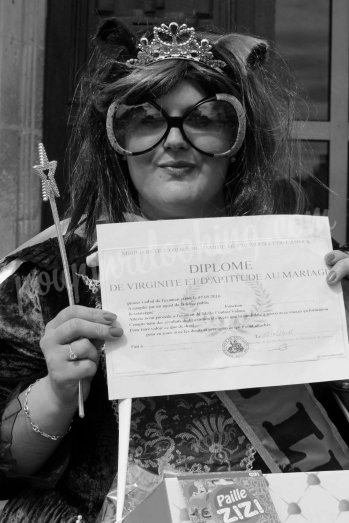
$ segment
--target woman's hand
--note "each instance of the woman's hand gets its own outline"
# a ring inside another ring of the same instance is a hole
[[[77,305],[73,305],[64,309],[52,320],[47,324],[44,335],[40,343],[47,365],[49,382],[55,401],[63,407],[77,402],[79,380],[83,380],[82,384],[84,399],[86,399],[89,393],[91,381],[97,370],[99,359],[99,350],[106,340],[115,340],[123,334],[122,329],[116,325],[116,315],[106,311]],[[72,355],[76,355],[76,359],[71,359]]]
[[[329,285],[333,285],[340,281],[341,281],[342,285],[345,310],[348,332],[348,336],[349,334],[349,266],[349,255],[344,252],[338,250],[334,250],[329,253],[325,256],[325,261],[331,270],[330,271],[327,276],[327,281]]]
[[[330,268],[331,269],[327,276],[327,282],[332,285],[340,281],[349,276],[349,255],[344,252],[338,250],[334,250],[329,253],[325,256],[325,261]]]

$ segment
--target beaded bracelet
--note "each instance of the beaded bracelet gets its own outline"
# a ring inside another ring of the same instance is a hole
[[[41,435],[46,438],[56,441],[63,438],[70,430],[72,425],[71,423],[67,430],[64,434],[56,435],[51,435],[41,430],[38,426],[38,425],[33,422],[31,418],[29,409],[28,404],[28,398],[33,386],[40,379],[38,379],[28,387],[25,393],[25,402],[23,408],[23,410],[26,416],[27,417],[33,431]]]

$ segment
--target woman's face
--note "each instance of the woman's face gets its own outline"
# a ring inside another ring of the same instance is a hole
[[[184,138],[179,128],[172,127],[166,139],[153,150],[138,156],[128,156],[127,160],[131,179],[138,193],[140,207],[146,216],[153,219],[185,218],[222,215],[224,211],[223,187],[230,160],[226,158],[212,158],[194,149]],[[194,83],[183,80],[170,92],[156,101],[170,116],[182,116],[187,110],[208,95]]]

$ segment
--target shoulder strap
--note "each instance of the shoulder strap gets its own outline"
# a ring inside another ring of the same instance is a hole
[[[268,467],[272,473],[278,473],[283,472],[278,465],[264,446],[259,438],[252,428],[247,422],[241,414],[233,401],[229,395],[229,391],[225,392],[221,391],[216,392],[217,395],[240,428],[258,453]]]

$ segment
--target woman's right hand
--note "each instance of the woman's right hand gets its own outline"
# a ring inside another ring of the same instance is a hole
[[[45,333],[40,343],[47,365],[49,384],[56,402],[62,407],[72,405],[72,401],[77,405],[78,389],[78,383],[81,379],[84,399],[88,397],[91,382],[98,368],[100,350],[105,341],[118,339],[123,333],[122,329],[116,324],[116,315],[110,312],[78,305],[72,305],[59,312],[46,326]],[[71,359],[71,350],[76,355],[77,359]]]

